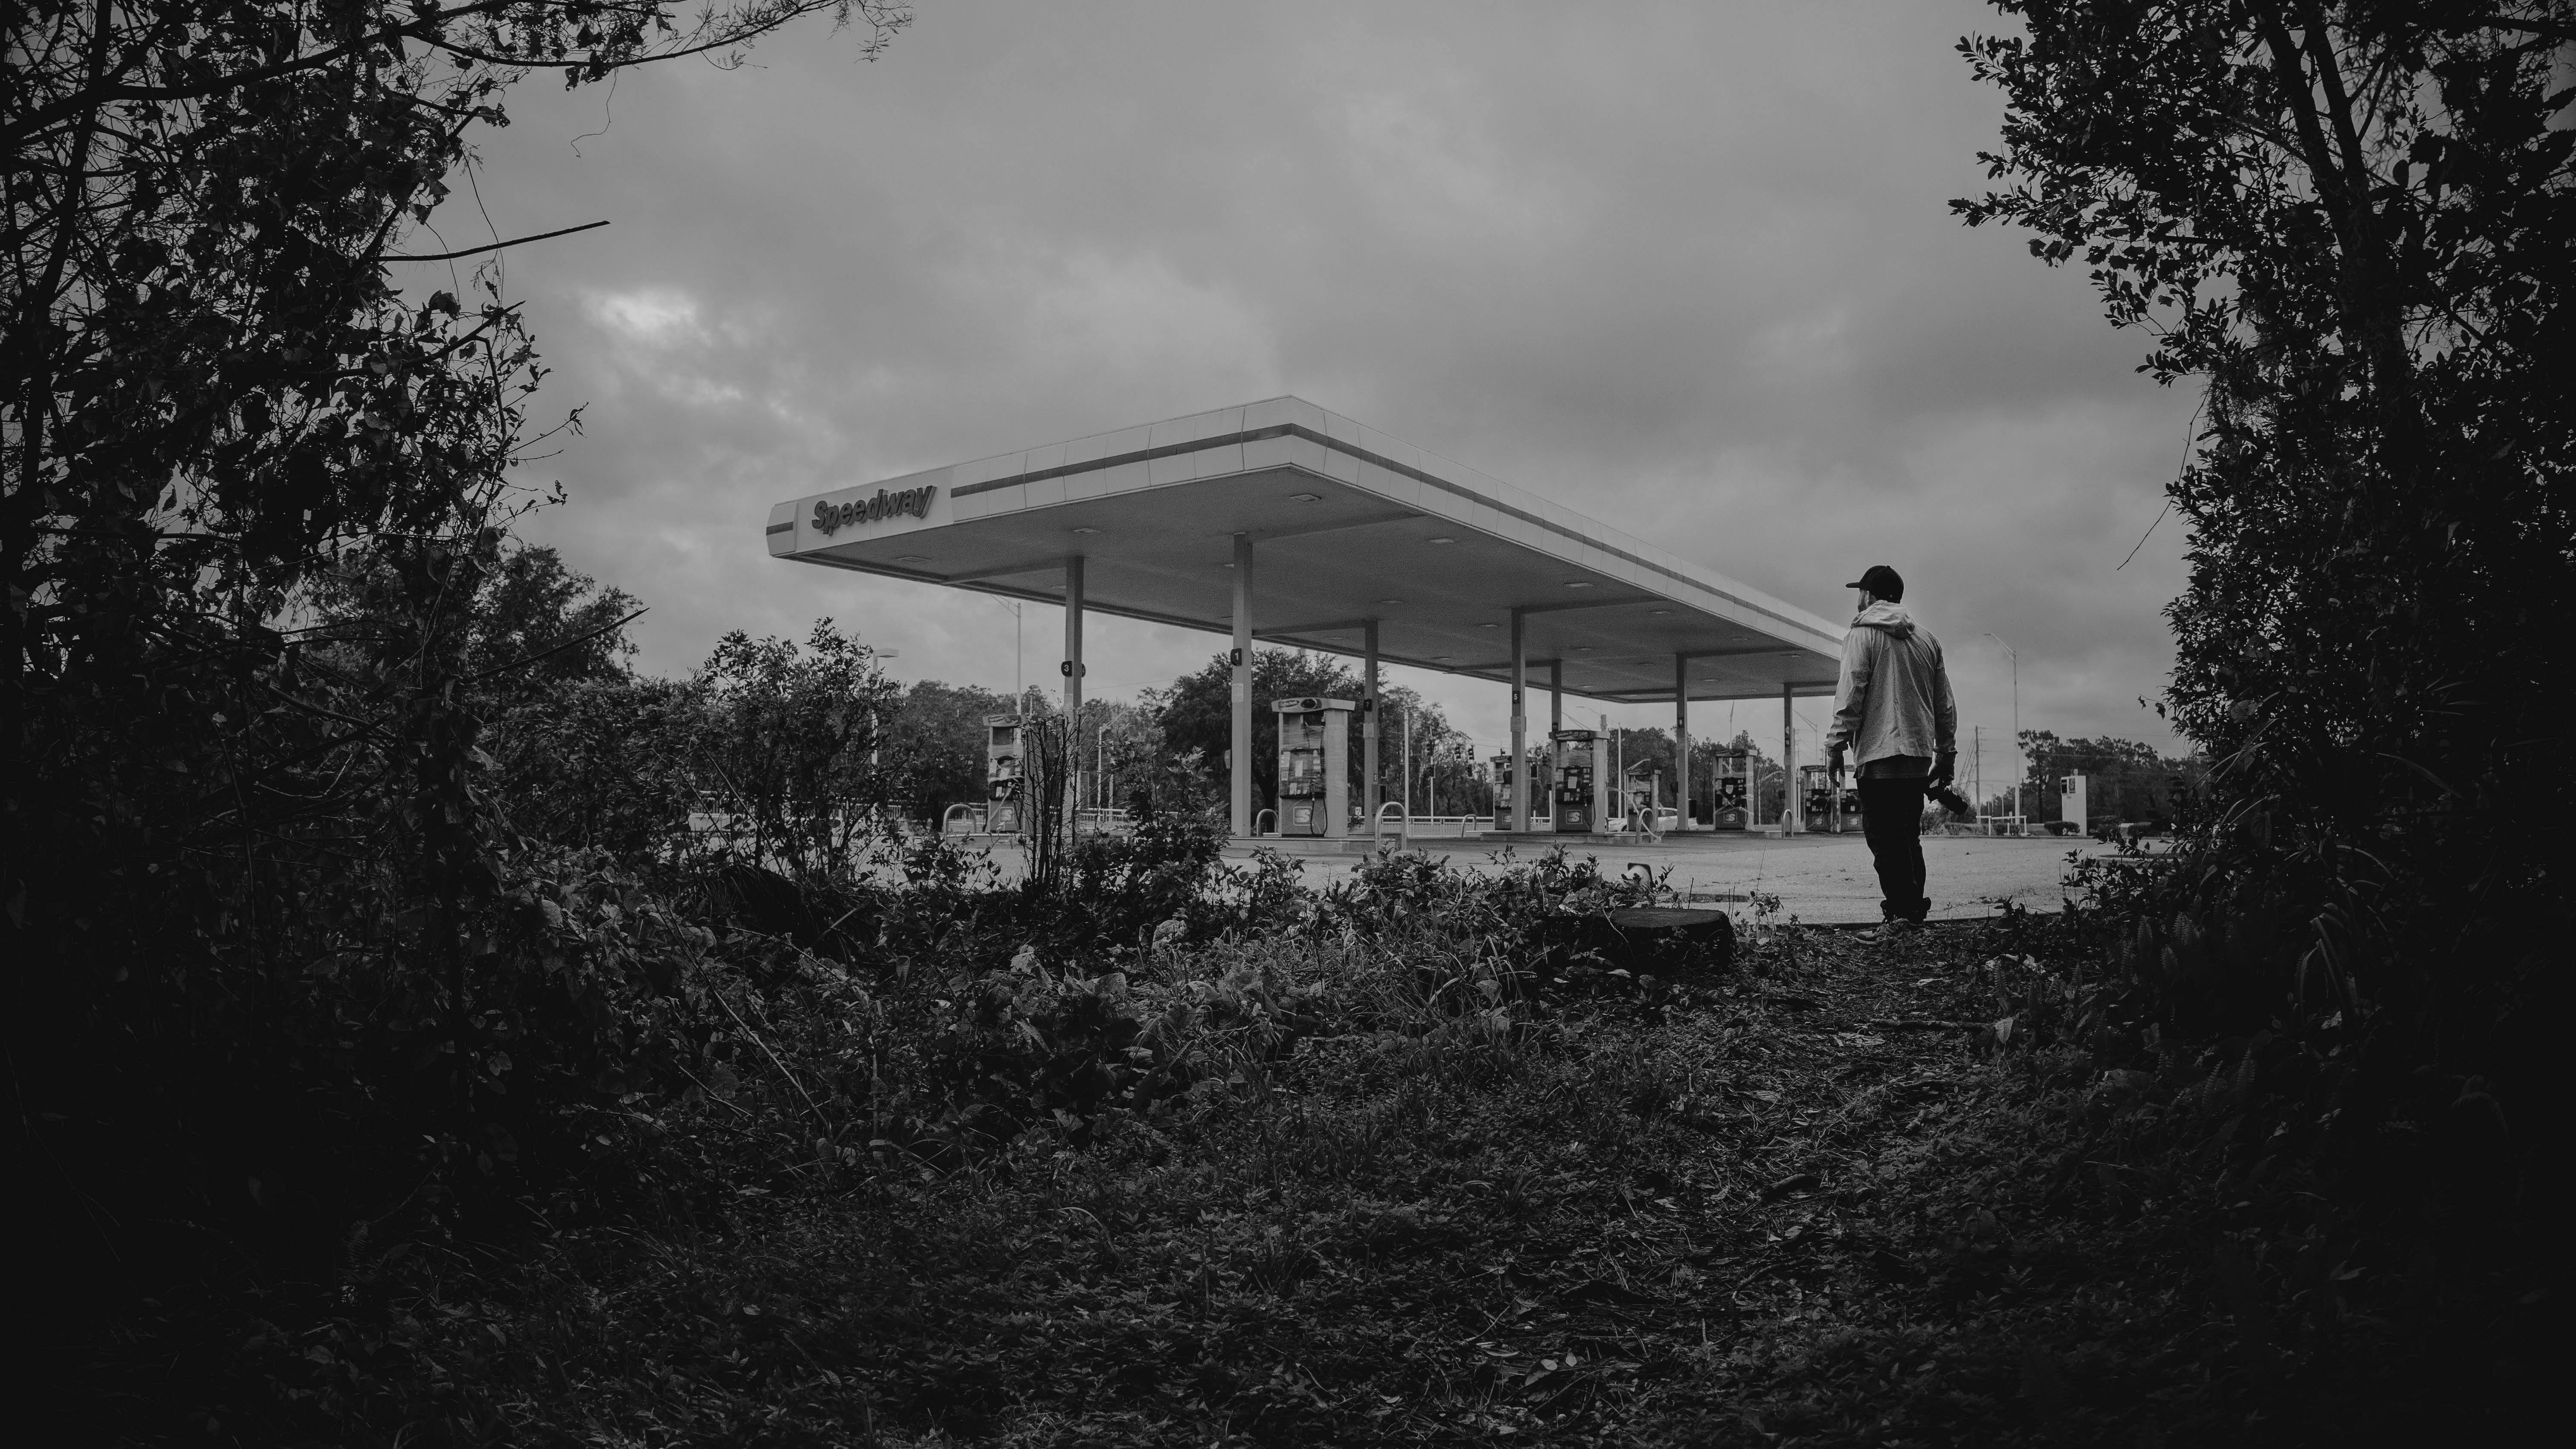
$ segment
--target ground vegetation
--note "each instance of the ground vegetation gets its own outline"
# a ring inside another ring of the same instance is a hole
[[[2285,1035],[2191,1041],[2167,1029],[2148,983],[2104,973],[2082,927],[2013,916],[1901,935],[1809,931],[1754,913],[1727,964],[1674,962],[1662,975],[1567,950],[1545,923],[1654,893],[1561,856],[1478,877],[1399,854],[1318,883],[1278,860],[1227,869],[1166,846],[1153,853],[1188,889],[1128,896],[1114,870],[1084,885],[1121,927],[1081,938],[929,842],[908,891],[832,890],[801,901],[805,921],[861,919],[864,929],[762,933],[743,920],[655,937],[596,879],[528,921],[561,949],[637,953],[609,1002],[659,1024],[659,1059],[578,1113],[520,1215],[444,1225],[400,1213],[350,1232],[330,1280],[238,1309],[202,1359],[190,1410],[256,1439],[846,1443],[2318,1444],[2507,1434],[2536,1366],[2538,1308],[2507,1281],[2426,1256],[2322,1194],[2304,1106],[2331,1082],[2330,1061]]]

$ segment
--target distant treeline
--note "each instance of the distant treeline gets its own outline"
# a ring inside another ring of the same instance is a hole
[[[2071,773],[2086,776],[2087,815],[2094,826],[2113,821],[2138,822],[2166,828],[2187,817],[2204,783],[2205,766],[2198,758],[2164,756],[2148,744],[2108,737],[2062,740],[2050,730],[2023,730],[2020,739],[2030,770],[2030,789],[2024,804],[2027,818],[2040,823],[2064,819],[2061,783]]]

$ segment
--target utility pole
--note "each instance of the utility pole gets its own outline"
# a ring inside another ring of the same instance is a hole
[[[1982,785],[1982,757],[1981,726],[1972,726],[1972,740],[1974,751],[1972,758],[1972,779],[1980,814],[1985,810],[1985,797]]]
[[[1997,634],[1988,631],[1983,637],[1993,638],[2007,653],[2012,665],[2012,703],[2013,733],[2017,769],[2013,815],[2018,820],[2024,816],[2022,791],[2027,775],[2027,765],[2018,718],[2017,652]]]
[[[1012,698],[1013,715],[1024,713],[1025,686],[1023,664],[1024,654],[1021,623],[1021,601],[1002,599],[996,601],[1009,609],[1014,615],[1014,690]]]
[[[1403,805],[1405,819],[1409,822],[1411,818],[1410,729],[1410,712],[1408,708],[1404,717],[1401,747],[1403,776],[1405,783],[1405,797]]]

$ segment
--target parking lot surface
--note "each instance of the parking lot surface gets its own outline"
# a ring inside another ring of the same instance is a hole
[[[1821,924],[1879,920],[1881,897],[1867,845],[1858,834],[1775,837],[1726,834],[1671,837],[1652,845],[1571,845],[1569,855],[1594,857],[1606,872],[1621,873],[1633,864],[1670,872],[1667,883],[1694,904],[1721,905],[1737,914],[1750,914],[1756,893],[1779,898],[1774,917]],[[2110,853],[2111,847],[2093,841],[2054,837],[1927,836],[1923,839],[1933,919],[1952,920],[1993,915],[2007,900],[2029,911],[2061,910],[2073,856]],[[1464,869],[1494,869],[1504,847],[1478,840],[1438,839],[1417,841],[1417,847]],[[1305,860],[1305,875],[1318,884],[1351,867],[1348,859],[1325,856]],[[1528,860],[1533,848],[1524,844],[1511,847],[1513,859]],[[1252,850],[1240,847],[1228,851],[1231,859],[1248,859]]]

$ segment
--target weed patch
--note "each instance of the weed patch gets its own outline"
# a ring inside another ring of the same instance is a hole
[[[2475,1371],[2485,1402],[2392,1367],[2431,1352],[2450,1365],[2508,1351],[2519,1283],[2442,1257],[2392,1262],[2288,1165],[2254,1173],[2237,1142],[2269,1093],[2259,1048],[2088,1041],[2086,1023],[2049,1014],[2077,997],[2075,966],[2032,955],[2025,923],[1940,928],[1888,941],[1783,929],[1731,975],[1641,985],[1547,972],[1424,918],[1403,956],[1323,902],[1295,930],[1133,951],[1096,976],[1056,967],[1037,951],[898,994],[820,965],[712,987],[739,1017],[721,1079],[629,1110],[629,1151],[676,1155],[701,1189],[660,1216],[548,1223],[500,1249],[455,1242],[372,1256],[332,1312],[243,1342],[240,1362],[353,1443],[440,1433],[452,1441],[867,1443],[2313,1443],[2504,1422],[2500,1356]],[[809,1136],[799,1122],[865,1107],[865,1122]]]

